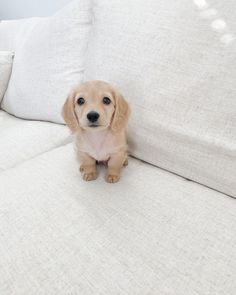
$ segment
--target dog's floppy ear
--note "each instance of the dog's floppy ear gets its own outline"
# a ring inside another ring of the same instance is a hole
[[[74,133],[79,130],[79,123],[77,117],[75,113],[74,105],[75,91],[72,90],[68,97],[63,106],[62,112],[62,116],[63,116],[65,122],[73,134]]]
[[[111,124],[111,129],[116,132],[118,132],[125,128],[127,125],[130,113],[130,109],[128,104],[127,102],[121,94],[116,90],[115,91],[115,109],[113,117]]]

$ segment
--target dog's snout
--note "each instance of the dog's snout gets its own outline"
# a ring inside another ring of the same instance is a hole
[[[96,111],[92,111],[87,114],[87,119],[91,122],[93,123],[97,121],[99,117],[99,113],[95,112]]]

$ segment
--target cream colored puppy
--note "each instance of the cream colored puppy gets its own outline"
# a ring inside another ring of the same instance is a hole
[[[127,144],[125,130],[129,119],[130,109],[128,104],[123,97],[114,87],[107,83],[102,81],[88,81],[78,86],[72,90],[63,107],[62,115],[71,132],[75,135],[77,156],[81,164],[80,169],[84,180],[92,180],[97,179],[96,162],[107,161],[107,171],[106,180],[111,183],[117,182],[120,178],[122,167],[128,164],[127,155]]]

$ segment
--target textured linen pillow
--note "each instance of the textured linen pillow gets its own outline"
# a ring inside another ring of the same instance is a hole
[[[236,1],[229,1],[222,4],[220,0],[213,1],[165,0],[152,0],[148,1],[140,0],[98,0],[94,8],[94,24],[89,41],[85,79],[103,79],[116,83],[131,104],[132,114],[130,124],[130,134],[134,143],[131,153],[139,158],[173,172],[206,185],[230,195],[236,196],[236,180],[235,176],[236,166],[236,59]]]
[[[13,56],[13,52],[5,51],[0,51],[0,104],[7,88],[8,83],[10,78],[12,67]]]
[[[31,18],[14,20],[5,20],[0,22],[0,50],[9,51],[14,51],[14,53],[17,49],[17,45],[20,46],[25,40],[30,33],[34,26],[34,25],[38,23],[42,18],[36,17]]]
[[[12,76],[9,86],[2,103],[2,108],[8,112],[22,118],[51,121],[59,123],[63,122],[60,114],[63,103],[71,87],[82,80],[84,68],[84,57],[91,23],[90,0],[76,0],[51,17],[45,18],[41,18],[26,35],[25,38],[17,43]]]

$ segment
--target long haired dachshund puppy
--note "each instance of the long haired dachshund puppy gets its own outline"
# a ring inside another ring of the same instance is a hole
[[[128,122],[130,111],[129,105],[121,94],[110,84],[102,81],[88,81],[78,86],[72,90],[63,107],[62,114],[65,121],[71,131],[75,136],[76,152],[81,165],[79,166],[84,180],[88,181],[97,179],[96,162],[107,162],[107,168],[106,181],[112,183],[117,182],[120,178],[122,167],[128,165],[127,154],[127,144],[125,130]]]

